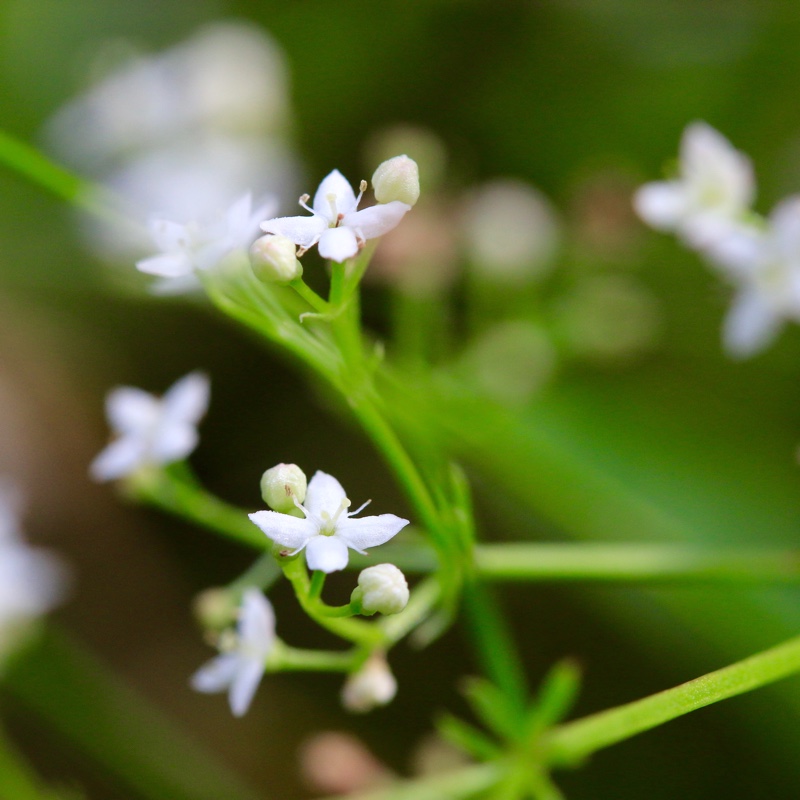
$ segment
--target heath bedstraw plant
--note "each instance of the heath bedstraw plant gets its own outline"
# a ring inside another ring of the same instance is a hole
[[[357,518],[340,483],[330,475],[317,471],[309,483],[297,465],[281,463],[263,473],[260,489],[270,511],[246,512],[205,491],[184,461],[197,444],[196,426],[208,404],[208,381],[197,372],[181,380],[160,400],[138,389],[122,388],[110,393],[106,410],[117,437],[91,466],[98,480],[120,480],[127,494],[253,548],[260,554],[251,567],[228,585],[202,593],[196,611],[219,655],[193,675],[192,685],[203,693],[228,690],[232,713],[244,715],[265,672],[328,671],[343,674],[342,703],[359,712],[390,702],[399,688],[387,661],[393,647],[407,636],[423,647],[450,625],[461,608],[486,677],[470,681],[463,690],[479,726],[449,715],[439,720],[439,732],[477,762],[448,774],[391,785],[368,796],[376,800],[425,797],[560,798],[551,770],[575,766],[592,753],[700,707],[800,672],[800,637],[677,687],[570,723],[564,721],[578,690],[579,674],[572,663],[558,664],[532,694],[504,616],[498,611],[488,585],[494,581],[581,580],[645,581],[671,579],[798,581],[797,559],[788,554],[748,549],[698,550],[678,545],[482,543],[477,532],[466,475],[451,458],[452,412],[460,401],[477,403],[482,412],[475,430],[459,431],[471,441],[484,434],[493,442],[514,439],[513,417],[466,393],[456,371],[424,374],[414,362],[414,385],[362,329],[359,293],[377,238],[399,224],[420,195],[416,165],[404,155],[380,164],[373,177],[378,204],[358,211],[367,182],[362,182],[359,197],[336,169],[323,180],[306,217],[282,217],[259,222],[267,235],[254,244],[256,221],[247,199],[235,205],[222,228],[157,223],[161,254],[137,265],[159,276],[195,279],[215,308],[297,359],[333,392],[371,440],[407,497],[416,537],[407,534],[408,521],[392,514]],[[644,188],[635,201],[641,214],[656,226],[674,231],[709,257],[742,292],[757,293],[771,321],[793,317],[795,306],[777,304],[772,278],[794,285],[794,206],[781,207],[767,223],[755,221],[749,207],[753,192],[749,161],[706,125],[693,125],[685,134],[678,179]],[[276,637],[274,612],[266,594],[281,574],[289,581],[298,603],[314,622],[346,643],[345,649],[319,650],[293,647]],[[66,198],[83,202],[85,185],[22,144],[2,136],[0,159]],[[350,567],[361,571],[348,604],[334,607],[323,600],[326,574]],[[311,267],[298,261],[315,244],[328,263],[328,291],[319,295],[302,277]],[[381,565],[368,565],[363,551],[390,541]],[[404,573],[424,575],[409,587]],[[762,346],[764,333],[743,339]]]

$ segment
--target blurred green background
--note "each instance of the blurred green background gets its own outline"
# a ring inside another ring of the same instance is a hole
[[[355,182],[374,168],[364,153],[371,136],[397,122],[424,126],[444,140],[449,160],[440,202],[479,181],[511,176],[533,183],[553,201],[575,246],[566,258],[572,270],[613,269],[632,275],[657,298],[662,319],[659,344],[630,364],[569,363],[525,409],[497,409],[483,438],[451,431],[451,445],[473,476],[486,538],[672,539],[795,546],[800,532],[800,473],[794,455],[800,436],[800,335],[788,329],[768,352],[743,364],[722,356],[718,331],[729,299],[724,287],[672,239],[648,232],[629,215],[625,197],[638,183],[659,177],[688,121],[704,118],[754,159],[762,213],[800,186],[800,108],[795,81],[800,71],[800,12],[793,3],[758,1],[554,0],[539,2],[247,2],[100,0],[6,0],[0,6],[0,127],[25,140],[39,142],[44,121],[81,88],[100,45],[123,38],[146,53],[180,42],[208,21],[232,18],[262,25],[284,49],[291,73],[294,137],[308,179],[296,192],[309,191],[334,166]],[[345,718],[339,707],[336,676],[270,676],[245,720],[232,720],[222,699],[193,695],[186,678],[210,654],[190,618],[193,593],[231,578],[248,563],[249,554],[147,510],[124,506],[108,488],[89,484],[85,467],[106,440],[101,401],[108,387],[124,382],[159,392],[195,366],[212,374],[212,406],[194,462],[206,483],[233,502],[256,508],[260,472],[280,460],[334,472],[353,495],[402,514],[403,501],[366,441],[284,361],[198,306],[117,292],[79,242],[68,208],[5,169],[0,172],[0,471],[16,476],[29,495],[30,536],[64,554],[76,572],[72,600],[55,615],[130,683],[212,749],[266,798],[301,798],[315,795],[298,774],[299,743],[320,729],[345,729],[359,735],[375,755],[402,773],[429,726],[430,709],[463,708],[453,684],[470,668],[470,646],[458,626],[421,656],[403,646],[392,657],[400,688],[398,702],[365,718]],[[534,684],[555,659],[572,654],[584,665],[586,682],[576,713],[589,713],[689,679],[798,633],[800,597],[795,589],[754,587],[561,588],[516,586],[501,592]],[[569,798],[794,798],[800,795],[800,680],[794,680],[695,714],[603,753],[558,780]],[[84,787],[92,798],[120,797],[122,790],[9,696],[4,705],[23,749],[45,776]],[[317,641],[283,585],[275,591],[280,634],[299,644]],[[387,289],[373,286],[366,295],[366,314],[386,329]],[[523,422],[524,436],[508,436],[509,414]]]

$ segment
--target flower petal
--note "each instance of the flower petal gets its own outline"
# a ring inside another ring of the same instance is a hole
[[[157,247],[160,251],[168,253],[188,248],[191,242],[191,233],[186,225],[163,219],[153,219],[147,224],[152,238]]]
[[[347,543],[337,535],[332,536],[318,535],[309,540],[306,550],[306,558],[309,569],[320,570],[327,573],[344,569],[348,562]]]
[[[150,445],[150,455],[155,463],[166,464],[182,460],[196,448],[199,440],[198,432],[193,425],[181,422],[173,422],[167,419],[162,419]]]
[[[226,653],[209,661],[197,670],[190,679],[190,684],[194,690],[205,693],[216,693],[224,690],[231,685],[237,673],[239,666],[239,656],[234,653]]]
[[[645,184],[635,194],[633,200],[634,209],[641,219],[653,227],[660,230],[672,230],[677,226],[688,209],[685,191],[681,183],[670,180],[670,182],[656,182]]]
[[[210,391],[210,382],[208,376],[200,371],[193,371],[179,380],[164,394],[162,402],[162,413],[164,418],[176,422],[188,423],[194,425],[201,419],[206,412],[208,407]]]
[[[248,658],[240,661],[238,669],[230,686],[229,699],[230,708],[234,716],[239,717],[243,716],[249,708],[253,697],[263,675],[265,666],[263,661]]]
[[[193,273],[193,265],[185,252],[173,252],[171,253],[163,254],[140,260],[136,262],[136,268],[143,273],[169,278],[181,277]]]
[[[238,625],[237,629],[242,647],[249,653],[257,653],[265,659],[271,649],[275,639],[275,615],[271,604],[259,589],[249,588],[243,594]]]
[[[348,546],[358,551],[362,551],[367,548],[377,546],[384,543],[396,535],[409,521],[398,517],[392,514],[377,515],[358,519],[350,518],[339,521],[336,527],[336,536],[344,540]]]
[[[365,240],[376,238],[395,228],[412,206],[399,201],[392,201],[385,204],[380,204],[349,214],[343,219],[342,224],[352,228]]]
[[[345,215],[356,209],[356,197],[349,183],[338,170],[333,170],[320,184],[314,197],[313,206],[314,212],[326,218],[331,222],[335,222],[337,215]]]
[[[301,549],[306,545],[310,538],[318,533],[317,526],[311,521],[272,511],[259,511],[249,515],[250,520],[262,530],[268,537],[279,545],[296,551]]]
[[[347,496],[342,486],[336,478],[322,471],[317,471],[308,484],[304,506],[313,516],[319,517],[322,511],[328,512],[331,516],[336,513]]]
[[[261,223],[260,227],[264,232],[286,236],[298,246],[306,248],[311,247],[328,228],[328,223],[325,218],[316,215],[309,217],[296,216],[292,217],[275,218]]]
[[[319,254],[323,257],[340,263],[356,255],[359,248],[355,232],[349,227],[327,228],[322,234],[318,243]]]
[[[132,472],[144,463],[147,452],[146,440],[138,436],[130,435],[118,439],[110,443],[92,462],[89,469],[91,477],[97,481],[106,481],[118,479]]]
[[[149,393],[137,388],[124,386],[113,389],[107,396],[105,404],[106,415],[113,429],[122,433],[142,432],[152,426],[158,418],[160,413],[160,403],[158,399]]]
[[[739,292],[724,322],[723,335],[723,343],[729,355],[738,358],[746,358],[755,354],[770,344],[780,329],[782,322],[764,296],[758,290],[748,287]]]

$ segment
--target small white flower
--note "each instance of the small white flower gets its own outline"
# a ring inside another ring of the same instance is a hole
[[[357,198],[350,185],[338,170],[333,170],[321,183],[314,197],[312,208],[307,205],[308,195],[301,196],[300,205],[312,213],[311,217],[286,217],[267,220],[260,226],[264,232],[286,236],[304,251],[317,244],[323,258],[341,262],[356,255],[366,241],[383,235],[396,226],[411,206],[397,200],[358,211],[357,207],[367,183],[362,181],[361,190]]]
[[[342,689],[342,703],[347,710],[360,713],[368,712],[377,706],[387,705],[395,696],[397,689],[397,683],[382,653],[374,653],[366,662],[359,671],[349,676]]]
[[[376,613],[387,615],[399,613],[406,607],[409,599],[409,588],[403,572],[393,564],[385,563],[366,568],[358,576],[358,587],[353,594],[356,599],[360,594],[362,613],[369,615]]]
[[[768,346],[787,319],[800,322],[800,195],[783,200],[772,212],[764,229],[753,228],[732,233],[720,240],[709,254],[737,287],[737,293],[724,325],[723,338],[726,349],[734,356],[748,357]]]
[[[90,473],[95,480],[102,481],[114,480],[132,473],[145,466],[168,464],[185,458],[196,446],[198,441],[197,424],[207,410],[209,395],[209,380],[202,372],[193,372],[178,381],[160,398],[135,387],[119,387],[110,392],[106,400],[106,413],[112,428],[119,435],[95,458],[90,467]]]
[[[681,141],[678,178],[674,180],[649,183],[640,188],[634,197],[634,207],[643,220],[658,230],[675,231],[691,246],[701,248],[714,244],[718,237],[725,234],[728,225],[736,225],[747,212],[755,194],[755,186],[751,162],[747,156],[734,148],[725,137],[705,123],[695,122],[686,127]]]
[[[272,511],[259,511],[248,516],[270,538],[280,546],[291,550],[293,554],[305,548],[307,562],[310,569],[328,573],[346,568],[348,561],[348,547],[363,554],[365,549],[385,543],[407,525],[409,521],[390,514],[353,519],[352,517],[363,509],[366,503],[354,512],[348,513],[350,503],[341,484],[331,475],[318,471],[309,482],[304,504],[296,503],[306,516],[302,519]]]
[[[271,604],[258,589],[250,588],[243,593],[236,632],[232,647],[202,666],[191,678],[192,688],[203,693],[214,693],[228,690],[230,707],[234,716],[241,717],[246,713],[265,670],[266,660],[276,641],[274,612]]]
[[[48,551],[31,547],[23,540],[19,521],[20,497],[15,487],[5,480],[0,480],[0,659],[14,647],[30,622],[51,609],[63,599],[66,581],[66,572],[61,562]]]
[[[258,232],[258,223],[270,209],[270,205],[263,205],[253,209],[250,193],[241,197],[222,215],[208,224],[193,222],[182,224],[163,219],[152,219],[149,224],[149,229],[154,242],[159,251],[158,255],[137,261],[136,266],[142,272],[170,279],[184,278],[199,270],[203,271],[214,267],[232,251],[239,249],[245,250],[251,245]]]

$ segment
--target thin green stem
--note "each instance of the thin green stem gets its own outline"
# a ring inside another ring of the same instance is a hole
[[[320,598],[325,582],[326,574],[320,570],[315,570],[312,575],[308,593],[308,599],[311,601],[315,601]]]
[[[324,314],[329,313],[331,309],[330,304],[321,297],[315,292],[304,282],[302,278],[296,279],[288,284],[297,294],[319,313]]]
[[[234,592],[240,592],[250,587],[256,587],[263,591],[268,590],[283,573],[271,552],[266,552],[261,556],[243,573],[228,585],[228,589]]]
[[[477,545],[474,550],[475,574],[485,581],[578,581],[582,580],[623,582],[684,581],[690,580],[720,582],[800,582],[800,551],[792,551],[758,548],[729,548],[717,549],[683,545],[623,543],[615,544],[566,543],[501,544]]]
[[[556,727],[544,736],[541,743],[547,762],[553,765],[575,765],[594,752],[617,743],[702,707],[755,689],[800,672],[800,636],[782,644],[726,667],[657,694]]]
[[[276,645],[270,655],[267,667],[267,671],[303,671],[326,672],[349,672],[357,668],[363,659],[363,654],[356,650],[342,652],[315,650],[308,650],[291,647],[282,643]]]

